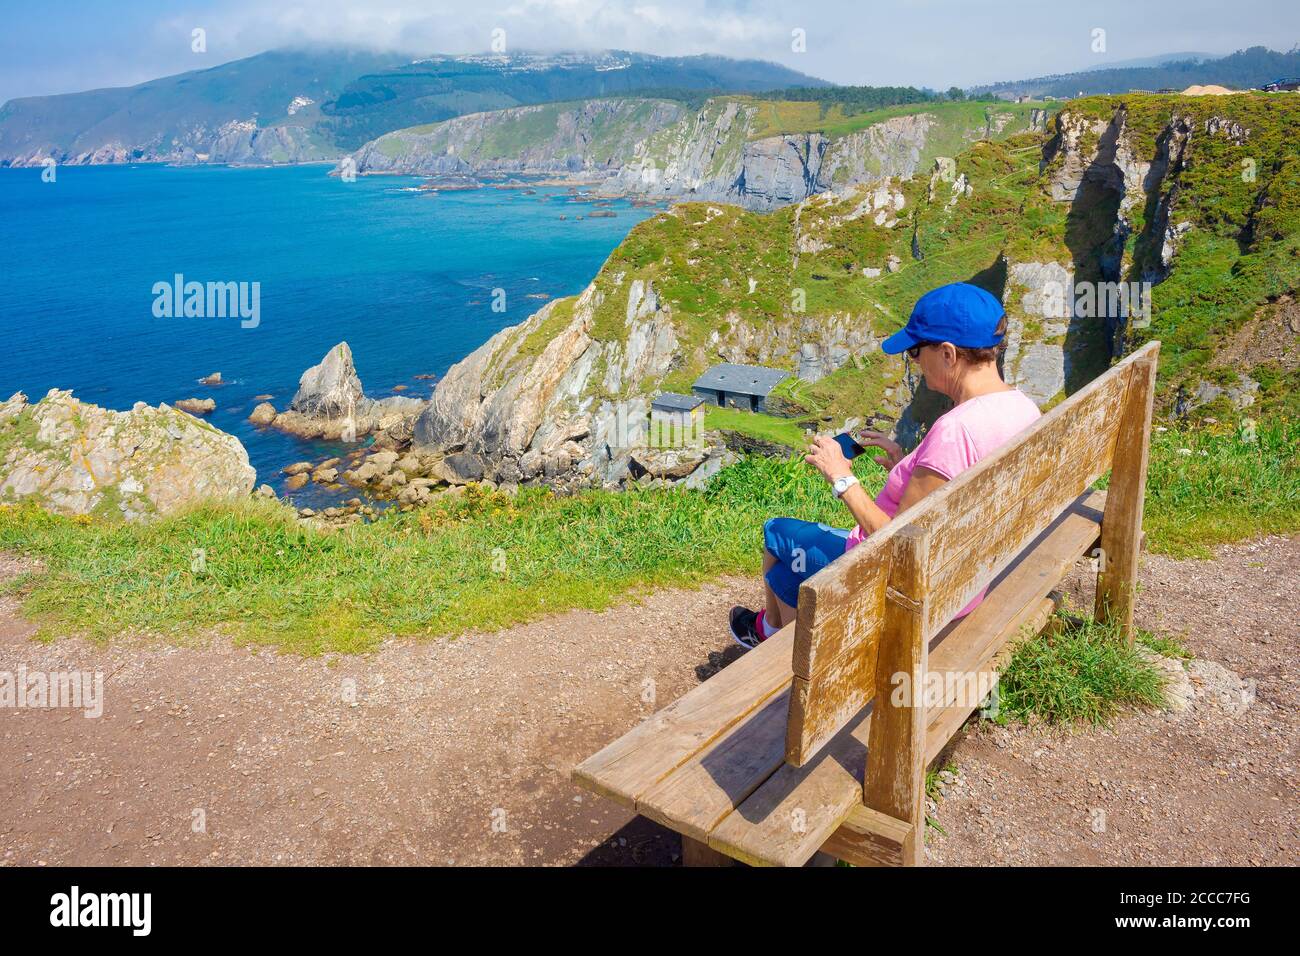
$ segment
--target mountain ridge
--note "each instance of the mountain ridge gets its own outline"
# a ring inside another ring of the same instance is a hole
[[[0,166],[34,166],[51,159],[62,164],[141,162],[303,162],[333,159],[388,130],[481,110],[600,94],[614,89],[652,86],[745,91],[824,82],[776,64],[708,56],[671,58],[613,50],[594,54],[517,54],[512,58],[440,55],[412,63],[408,56],[331,48],[281,49],[132,86],[10,100],[0,107]],[[508,68],[528,58],[529,69]]]

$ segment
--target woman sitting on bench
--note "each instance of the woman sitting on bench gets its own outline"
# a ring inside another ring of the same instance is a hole
[[[1034,422],[1042,414],[1031,399],[1002,380],[996,361],[1003,344],[1006,322],[1003,306],[990,293],[967,283],[955,283],[932,290],[918,301],[905,327],[881,343],[885,354],[907,353],[918,364],[928,387],[953,399],[954,407],[936,420],[914,451],[904,456],[899,445],[881,432],[865,431],[858,436],[861,445],[884,451],[875,460],[890,471],[883,489],[873,501],[858,482],[839,440],[824,436],[815,438],[806,459],[821,472],[858,524],[851,530],[785,517],[769,519],[764,526],[765,607],[757,612],[737,606],[729,614],[732,637],[749,649],[794,620],[800,584],[908,508],[968,468]],[[983,598],[982,592],[958,616],[968,614]]]

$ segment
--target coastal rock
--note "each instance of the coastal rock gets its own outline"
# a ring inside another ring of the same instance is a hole
[[[667,449],[643,448],[635,450],[631,455],[630,470],[635,479],[647,473],[655,478],[683,478],[695,471],[708,455],[704,448],[688,448]]]
[[[306,370],[301,377],[298,389],[290,404],[290,410],[305,416],[329,419],[354,416],[358,406],[364,399],[363,389],[354,365],[351,349],[346,342],[342,342],[328,351],[320,363]]]
[[[398,396],[377,400],[366,397],[354,366],[351,350],[345,341],[330,349],[319,364],[306,370],[288,410],[275,416],[271,424],[277,428],[303,438],[352,441],[373,433],[383,433],[387,445],[399,446],[410,440],[399,437],[411,432],[415,418],[425,408],[425,403],[417,398]],[[264,419],[266,413],[260,405],[253,413]]]
[[[203,399],[193,398],[180,399],[174,403],[174,407],[191,414],[198,415],[205,415],[210,413],[215,410],[216,406],[215,400],[208,398]]]
[[[277,416],[276,408],[268,402],[262,402],[255,407],[247,419],[255,425],[262,426],[271,425],[275,420]]]
[[[824,191],[889,178],[909,178],[917,171],[928,144],[937,137],[968,142],[984,138],[1001,138],[1044,121],[1040,111],[1020,117],[1004,111],[980,121],[941,119],[929,111],[887,118],[855,132],[832,138],[818,131],[766,135],[762,110],[756,105],[725,97],[709,100],[695,112],[667,100],[608,97],[570,106],[525,106],[463,116],[426,126],[391,132],[362,146],[351,158],[358,172],[462,178],[537,175],[559,176],[596,187],[600,194],[665,199],[682,197],[739,204],[759,211],[794,203]],[[597,209],[585,218],[608,216],[611,211]],[[513,145],[508,151],[498,145],[507,135]]]
[[[448,456],[433,466],[432,474],[450,484],[459,485],[481,480],[485,473],[484,461],[481,456],[467,452],[460,452]]]
[[[0,501],[32,500],[51,511],[67,514],[97,514],[134,520],[174,513],[202,501],[239,499],[251,493],[256,475],[239,440],[165,404],[155,408],[138,402],[130,412],[119,412],[80,402],[68,391],[54,389],[35,405],[27,404],[25,396],[16,395],[0,407]]]

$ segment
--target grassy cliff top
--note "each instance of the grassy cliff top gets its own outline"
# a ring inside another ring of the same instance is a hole
[[[726,97],[756,110],[749,138],[756,139],[779,135],[818,132],[832,139],[848,135],[897,117],[931,114],[940,125],[963,129],[974,128],[994,120],[1021,128],[1028,127],[1030,115],[1034,110],[1055,111],[1061,103],[1032,102],[1019,104],[996,100],[947,102],[941,101],[897,105],[848,114],[840,104],[827,105],[817,101],[773,101],[748,97]]]

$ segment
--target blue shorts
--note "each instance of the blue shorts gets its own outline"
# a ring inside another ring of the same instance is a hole
[[[765,549],[778,561],[766,572],[765,579],[777,597],[788,606],[797,606],[799,584],[846,552],[849,530],[792,518],[781,517],[768,520],[764,526]]]

